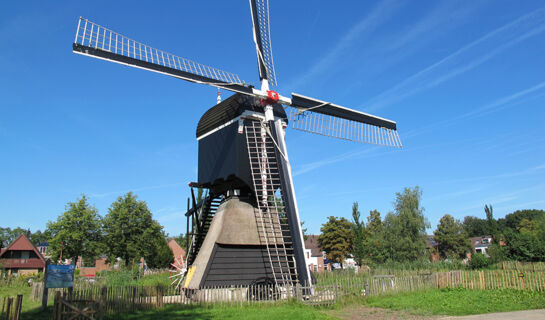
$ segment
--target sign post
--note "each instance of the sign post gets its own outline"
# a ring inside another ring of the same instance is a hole
[[[42,302],[42,304],[41,309],[43,310],[47,307],[48,289],[46,285],[47,281],[47,277],[49,264],[49,261],[46,261],[46,265],[45,270],[43,287]]]
[[[73,287],[75,265],[53,265],[47,264],[46,269],[42,301],[42,309],[46,308],[47,304],[48,288],[67,288],[71,291]]]

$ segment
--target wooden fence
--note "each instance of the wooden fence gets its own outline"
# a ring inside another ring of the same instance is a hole
[[[282,287],[270,286],[237,286],[206,288],[195,290],[180,290],[170,286],[121,286],[117,287],[83,286],[74,288],[72,294],[65,290],[62,294],[62,298],[66,301],[87,302],[100,305],[100,314],[115,314],[121,312],[126,312],[159,308],[168,304],[194,304],[239,305],[293,299],[312,305],[332,304],[347,296],[356,297],[436,288],[459,287],[485,290],[489,289],[510,288],[520,290],[545,291],[545,271],[529,272],[510,270],[487,270],[485,271],[455,271],[414,275],[409,276],[377,275],[365,278],[361,277],[350,277],[337,279],[325,285],[319,284],[311,287],[291,286]]]
[[[15,299],[15,301],[13,297],[3,297],[2,307],[0,311],[0,320],[19,320],[20,318],[22,307],[23,299],[23,295],[19,293]]]

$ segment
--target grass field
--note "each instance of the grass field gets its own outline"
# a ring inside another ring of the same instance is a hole
[[[369,297],[365,302],[366,306],[406,311],[415,314],[430,315],[465,315],[513,311],[545,308],[545,292],[537,292],[508,289],[494,290],[469,290],[461,288],[453,289],[437,289],[383,296]]]
[[[292,302],[266,303],[242,306],[219,306],[209,307],[201,305],[170,305],[158,310],[141,311],[111,316],[106,319],[144,320],[149,319],[301,319],[332,319],[342,317],[343,312],[358,315],[366,308],[380,308],[387,312],[398,312],[402,314],[425,315],[465,315],[524,310],[545,308],[545,292],[539,292],[527,290],[502,289],[498,290],[472,290],[460,288],[450,289],[434,289],[369,297],[365,298],[357,297],[339,302],[336,306],[328,308],[324,307],[318,308]],[[31,288],[25,285],[0,286],[0,297],[14,297],[18,294],[24,294],[22,319],[50,319],[52,312],[51,305],[43,313],[39,310],[41,302],[30,300]],[[149,281],[161,281],[161,276],[151,277]]]
[[[19,285],[5,286],[0,287],[0,304],[4,297],[15,297],[19,294],[23,294],[22,316],[22,320],[30,319],[34,320],[47,319],[51,319],[52,309],[52,301],[49,302],[49,309],[44,311],[40,311],[41,301],[34,301],[30,298],[31,296],[32,288],[23,283]]]
[[[239,307],[234,306],[230,307],[215,307],[209,308],[198,306],[169,306],[159,310],[131,313],[133,314],[118,315],[109,319],[136,320],[161,319],[169,320],[172,319],[238,319],[244,320],[279,319],[299,319],[304,320],[309,319],[336,319],[321,312],[317,309],[297,303],[281,303],[279,304],[272,304],[254,305]]]

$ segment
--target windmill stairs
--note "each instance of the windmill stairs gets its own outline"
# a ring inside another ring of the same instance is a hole
[[[186,265],[191,265],[197,256],[206,236],[206,235],[217,210],[222,201],[221,197],[208,194],[202,201],[197,204],[192,217],[195,231],[193,230],[190,246],[188,250]]]

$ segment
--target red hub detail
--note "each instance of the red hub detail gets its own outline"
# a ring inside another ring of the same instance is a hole
[[[279,100],[279,95],[277,92],[270,90],[268,90],[267,93],[267,99],[261,99],[261,102],[263,106],[276,104]]]

